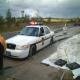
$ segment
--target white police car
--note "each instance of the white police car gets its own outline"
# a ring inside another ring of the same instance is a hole
[[[6,40],[7,45],[6,52],[6,56],[8,56],[14,58],[21,58],[19,59],[25,58],[29,56],[31,56],[37,52],[35,51],[37,51],[46,46],[50,44],[52,44],[53,40],[53,38],[54,32],[50,30],[47,26],[39,25],[29,25],[31,26],[27,26],[22,29],[19,34],[11,38]]]

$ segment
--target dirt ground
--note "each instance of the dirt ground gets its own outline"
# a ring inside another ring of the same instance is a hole
[[[46,58],[54,52],[55,52],[57,47],[61,41],[60,41],[56,43],[51,46],[49,46],[40,51],[35,55],[30,58],[23,61],[15,60],[7,58],[4,59],[4,65],[5,69],[4,74],[5,76],[9,76],[13,78],[16,78],[18,80],[72,80],[72,75],[70,71],[66,71],[59,69],[51,67],[47,65],[41,64],[41,61]],[[63,79],[61,79],[61,77],[63,74],[64,73],[65,73]]]
[[[2,76],[6,76],[14,78],[14,80],[16,79],[17,80],[74,80],[72,79],[72,75],[71,71],[68,71],[59,69],[52,67],[51,67],[47,65],[42,64],[41,61],[46,58],[50,55],[54,53],[56,51],[59,44],[65,40],[62,40],[60,41],[55,42],[52,46],[49,46],[45,48],[38,52],[37,53],[37,54],[33,56],[28,59],[22,61],[18,60],[11,59],[7,58],[4,58],[4,75]],[[70,34],[74,35],[75,34],[78,32],[79,34],[80,30],[80,26],[79,28],[75,28],[74,26],[73,30],[71,27],[71,30],[69,29]]]

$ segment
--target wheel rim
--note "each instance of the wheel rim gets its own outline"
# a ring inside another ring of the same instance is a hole
[[[34,55],[36,51],[35,46],[31,46],[29,54],[29,56],[33,56]]]
[[[51,38],[50,43],[50,45],[53,44],[53,38]]]

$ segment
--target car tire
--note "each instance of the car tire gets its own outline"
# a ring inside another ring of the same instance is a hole
[[[54,41],[53,42],[53,37],[51,37],[50,44],[51,45],[52,45]]]
[[[36,54],[36,46],[35,45],[31,45],[30,48],[29,53],[29,57],[34,56],[32,55]]]

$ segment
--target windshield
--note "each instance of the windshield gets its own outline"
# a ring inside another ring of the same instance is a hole
[[[24,35],[31,36],[38,36],[39,30],[39,28],[35,27],[26,27],[21,30],[20,35]]]

